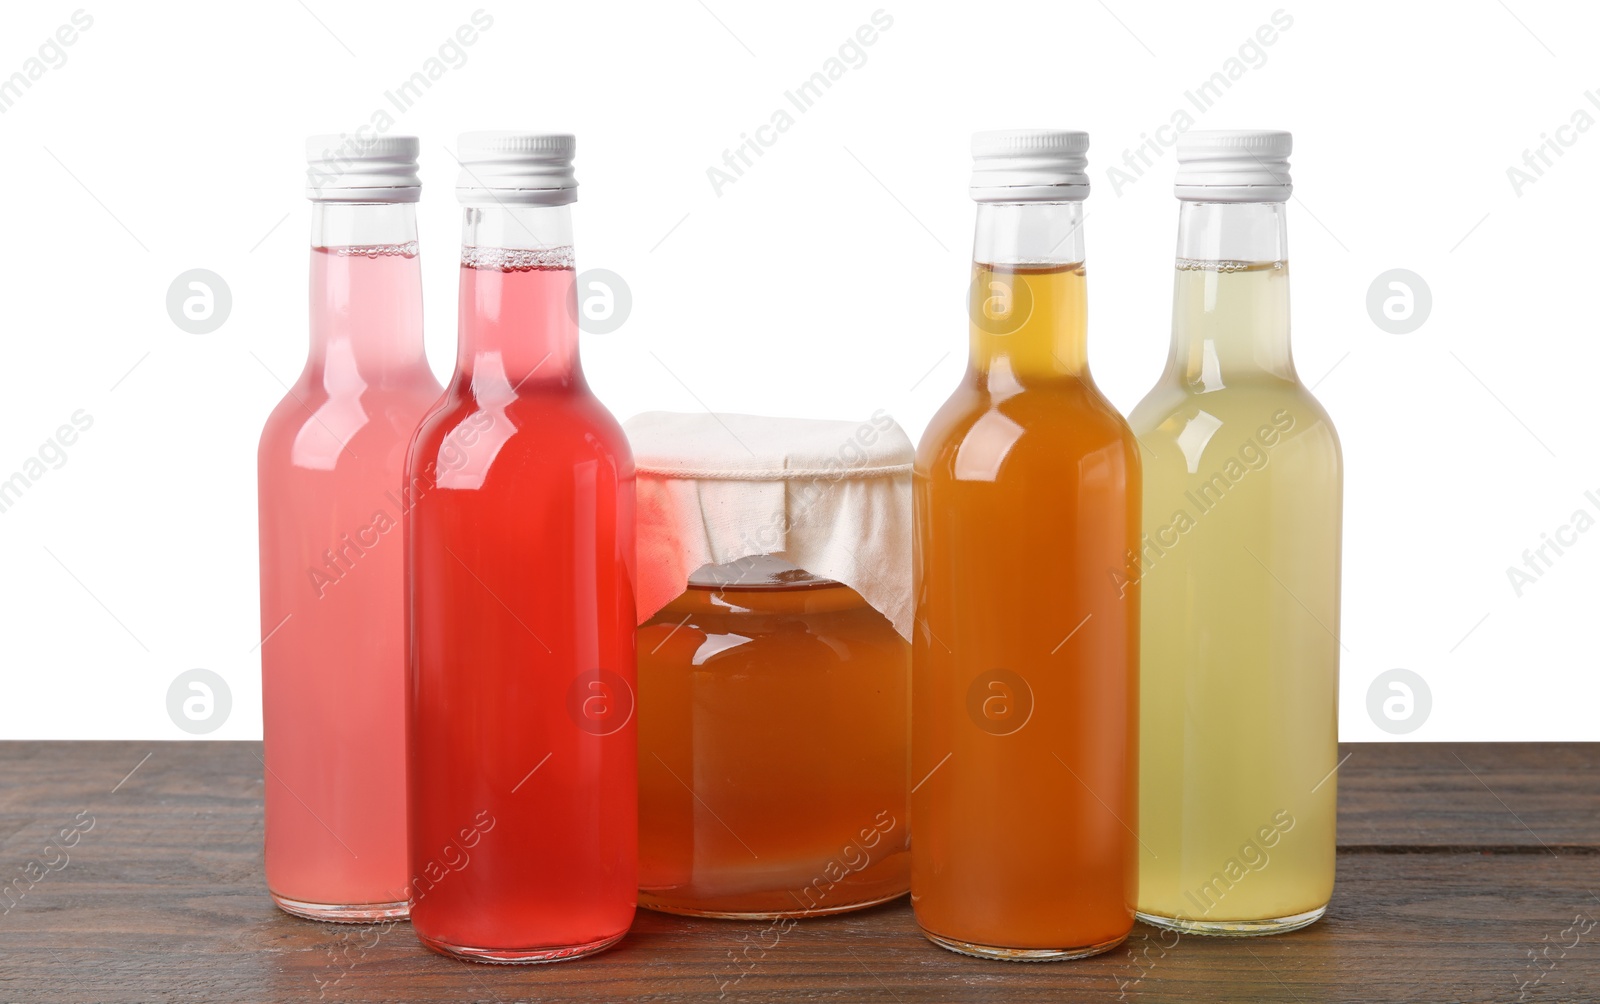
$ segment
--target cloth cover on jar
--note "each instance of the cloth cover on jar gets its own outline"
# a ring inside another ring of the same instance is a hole
[[[725,564],[751,555],[768,554],[854,589],[909,641],[913,618],[911,473],[914,448],[904,431],[882,410],[862,422],[777,418],[734,414],[646,412],[623,424],[633,450],[637,473],[637,615],[641,624],[684,591],[689,576],[706,564]]]

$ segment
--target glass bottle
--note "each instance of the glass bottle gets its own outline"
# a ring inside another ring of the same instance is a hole
[[[1141,836],[1149,852],[1141,859],[1139,916],[1149,923],[1202,934],[1259,934],[1296,929],[1321,918],[1331,895],[1335,869],[1336,723],[1342,473],[1339,442],[1326,413],[1297,377],[1290,355],[1285,203],[1290,194],[1287,132],[1188,133],[1179,143],[1180,216],[1171,357],[1161,379],[1131,415],[1144,450],[1144,539],[1130,552],[1127,578],[1143,587]]]
[[[919,445],[915,469],[917,623],[913,631],[912,900],[918,923],[930,940],[955,951],[991,958],[1034,960],[1073,958],[1104,951],[1122,942],[1132,927],[1136,876],[1137,589],[1121,592],[1112,580],[1139,534],[1139,465],[1136,443],[1123,419],[1096,388],[1088,369],[1082,201],[1087,193],[1085,133],[1027,131],[979,134],[974,140],[973,196],[978,202],[968,370],[960,386],[932,420]]]
[[[416,498],[407,522],[411,687],[408,700],[412,924],[421,942],[439,952],[494,962],[541,962],[587,955],[617,942],[634,916],[637,874],[633,462],[622,429],[589,390],[580,366],[570,203],[576,199],[572,136],[484,133],[461,138],[464,233],[460,275],[460,340],[456,370],[441,402],[421,424],[412,445],[407,478]]]
[[[414,204],[418,197],[416,138],[388,137],[365,143],[315,136],[308,142],[313,206],[310,281],[310,350],[305,369],[265,423],[258,450],[265,799],[265,871],[272,897],[287,912],[323,920],[370,920],[406,914],[404,707],[405,690],[402,501],[405,450],[416,424],[441,391],[424,358],[421,289]]]

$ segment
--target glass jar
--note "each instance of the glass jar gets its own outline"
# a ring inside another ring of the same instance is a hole
[[[640,906],[677,914],[739,918],[814,916],[862,908],[900,896],[910,889],[906,815],[909,645],[857,591],[769,556],[701,568],[690,577],[685,591],[639,628]]]

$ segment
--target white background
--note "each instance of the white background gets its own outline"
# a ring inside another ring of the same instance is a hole
[[[1341,737],[1387,740],[1366,714],[1366,691],[1377,673],[1404,666],[1429,682],[1433,712],[1412,740],[1595,740],[1598,531],[1583,536],[1518,598],[1505,571],[1600,493],[1594,442],[1594,292],[1600,130],[1561,132],[1563,157],[1518,194],[1506,172],[1583,108],[1598,117],[1600,12],[1588,5],[1470,0],[1458,5],[1237,3],[750,3],[668,0],[630,5],[483,2],[494,23],[388,131],[423,137],[421,225],[429,355],[442,378],[454,352],[457,212],[450,146],[468,128],[564,129],[579,134],[578,266],[611,268],[631,284],[635,309],[619,333],[584,337],[585,364],[596,390],[619,417],[655,407],[858,418],[884,406],[916,437],[959,377],[973,208],[966,196],[969,133],[978,128],[1061,125],[1091,132],[1091,361],[1100,386],[1127,412],[1155,380],[1167,354],[1175,208],[1170,150],[1119,195],[1106,169],[1168,120],[1279,9],[1293,21],[1195,126],[1292,129],[1295,360],[1341,431],[1347,474]],[[260,736],[254,448],[262,421],[304,362],[308,206],[302,196],[304,136],[356,129],[481,6],[278,0],[254,5],[84,6],[93,25],[0,116],[3,174],[0,480],[17,470],[79,408],[94,424],[0,521],[3,738],[187,738],[167,717],[166,688],[181,670],[209,667],[231,683],[233,714],[213,739]],[[870,19],[880,4],[894,24],[737,182],[716,193],[706,174]],[[233,314],[215,334],[188,335],[167,317],[165,291],[180,271],[215,270],[232,288]],[[1432,316],[1413,334],[1385,334],[1367,314],[1367,286],[1391,267],[1416,271],[1432,287]],[[18,70],[79,6],[48,2],[9,6],[0,17],[0,79]]]

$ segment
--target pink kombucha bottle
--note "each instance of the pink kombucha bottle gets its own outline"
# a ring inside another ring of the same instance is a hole
[[[618,423],[590,391],[580,367],[570,204],[576,199],[571,135],[480,133],[462,136],[460,197],[465,207],[460,282],[460,342],[456,370],[444,397],[420,426],[412,446],[407,481],[417,500],[406,520],[411,651],[409,807],[413,929],[423,944],[441,953],[488,962],[531,963],[574,958],[602,950],[623,937],[634,915],[637,867],[634,567],[634,468],[630,450]]]
[[[441,393],[424,357],[415,203],[419,195],[415,137],[383,137],[363,144],[330,136],[308,140],[309,196],[313,203],[310,280],[310,351],[304,370],[270,416],[261,435],[258,457],[265,791],[265,871],[276,904],[292,914],[323,920],[360,921],[407,915],[404,604],[403,471],[408,443],[422,415]]]

